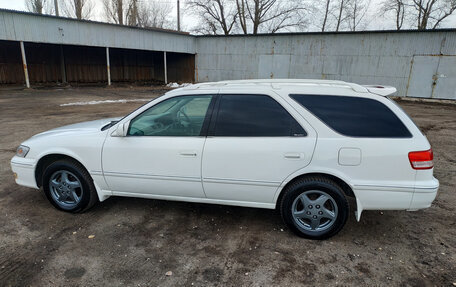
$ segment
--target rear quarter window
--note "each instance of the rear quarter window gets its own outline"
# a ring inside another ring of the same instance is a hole
[[[408,129],[392,110],[382,103],[373,99],[345,96],[317,95],[309,95],[291,94],[290,97],[312,113],[333,130],[345,136],[358,137],[381,138],[409,138],[413,136]]]

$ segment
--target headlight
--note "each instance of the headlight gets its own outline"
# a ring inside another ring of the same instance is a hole
[[[16,152],[16,156],[21,157],[25,158],[24,157],[26,156],[30,149],[29,147],[22,145],[21,145],[17,148]]]

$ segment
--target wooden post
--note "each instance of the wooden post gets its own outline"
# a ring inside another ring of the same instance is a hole
[[[107,72],[108,82],[108,86],[112,85],[111,84],[110,66],[110,65],[109,48],[110,47],[106,47],[106,52],[107,68]]]
[[[60,61],[61,67],[62,79],[62,83],[67,83],[66,74],[66,70],[64,56],[63,45],[60,45]]]
[[[164,70],[165,84],[169,83],[168,82],[167,73],[167,53],[168,52],[164,51]]]
[[[26,87],[29,88],[30,88],[30,85],[28,71],[26,57],[24,45],[23,41],[20,41],[21,55],[22,55],[23,67],[25,77]]]

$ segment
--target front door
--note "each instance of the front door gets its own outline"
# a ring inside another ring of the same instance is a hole
[[[138,195],[145,194],[199,198],[205,197],[202,187],[201,178],[201,162],[202,152],[205,140],[205,127],[208,123],[207,115],[213,95],[189,95],[169,98],[153,106],[131,120],[128,132],[126,137],[116,137],[108,136],[103,148],[102,158],[103,172],[107,183],[114,195]]]

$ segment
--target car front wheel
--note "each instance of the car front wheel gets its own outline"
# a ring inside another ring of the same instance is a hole
[[[69,212],[81,212],[87,210],[95,204],[97,200],[97,196],[95,187],[91,178],[87,171],[78,163],[70,160],[60,160],[54,162],[47,167],[43,176],[43,188],[46,196],[51,203],[58,209]]]
[[[349,209],[349,204],[341,188],[333,181],[324,177],[317,177],[300,178],[285,189],[279,206],[281,215],[285,223],[293,232],[302,237],[313,239],[324,239],[335,235],[341,230],[347,221]]]

